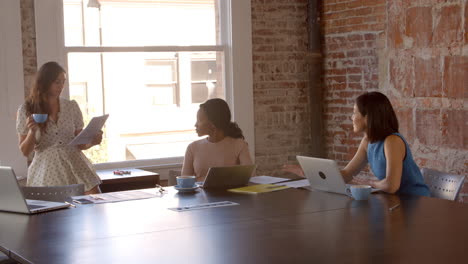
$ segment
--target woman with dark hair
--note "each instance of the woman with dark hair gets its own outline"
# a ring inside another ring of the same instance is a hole
[[[87,149],[100,143],[102,139],[102,133],[96,136],[90,144],[75,146],[68,146],[69,142],[82,130],[84,124],[82,114],[77,103],[60,97],[66,78],[66,71],[57,62],[47,62],[38,70],[32,89],[24,104],[19,107],[16,126],[19,139],[19,147],[24,156],[28,156],[34,151],[34,157],[28,169],[27,186],[56,186],[83,183],[87,194],[100,193],[99,186],[101,182],[92,165],[81,150]],[[33,119],[33,114],[47,114],[47,119],[42,123],[38,123]]]
[[[368,162],[371,170],[378,180],[372,180],[368,183],[373,187],[389,193],[400,193],[429,196],[430,192],[422,177],[420,170],[414,161],[408,144],[404,138],[398,131],[399,127],[397,118],[389,99],[383,94],[379,92],[369,92],[361,95],[357,98],[352,119],[354,132],[363,132],[364,136],[355,155],[345,168],[341,172],[346,182],[351,181],[352,177],[358,173]]]
[[[228,105],[223,99],[216,98],[208,100],[204,103],[200,105],[200,108],[197,113],[197,120],[195,125],[198,136],[203,136],[208,135],[208,137],[191,143],[187,148],[184,160],[182,171],[182,176],[190,176],[195,175],[198,181],[203,181],[210,167],[216,167],[238,165],[248,165],[253,164],[248,148],[248,145],[244,138],[242,131],[235,122],[231,122],[231,113]]]
[[[397,118],[389,99],[383,94],[379,92],[368,92],[359,96],[356,100],[352,117],[354,133],[364,133],[364,136],[353,158],[341,172],[342,175],[346,182],[350,182],[353,178],[353,176],[359,173],[368,162],[371,170],[378,180],[370,180],[368,184],[387,193],[401,193],[425,196],[430,196],[429,190],[423,179],[422,175],[418,167],[414,161],[408,144],[404,138],[398,131],[399,127]],[[303,175],[302,169],[294,165],[284,166],[284,170],[298,174]]]

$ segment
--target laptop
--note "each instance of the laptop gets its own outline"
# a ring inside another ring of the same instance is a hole
[[[318,190],[329,192],[342,194],[349,195],[347,190],[351,184],[346,184],[335,161],[333,160],[317,158],[302,156],[297,156],[298,161],[303,171],[305,176],[308,180],[310,184],[311,188]],[[380,191],[377,189],[372,189],[372,192]]]
[[[45,201],[37,200],[29,200],[25,199],[18,183],[16,177],[12,168],[0,166],[0,211],[4,211],[28,214],[32,214],[65,208],[68,208],[70,205],[66,203]]]
[[[248,184],[251,177],[257,165],[235,165],[237,166],[217,167],[212,167],[208,169],[207,175],[204,182],[199,187],[206,188],[224,188],[226,189],[236,187],[244,186]]]

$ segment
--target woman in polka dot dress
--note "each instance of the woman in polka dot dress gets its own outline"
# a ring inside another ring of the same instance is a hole
[[[83,128],[83,116],[77,103],[60,97],[66,78],[66,71],[57,62],[48,62],[42,66],[38,72],[29,96],[19,108],[16,125],[19,138],[19,148],[26,157],[34,151],[34,157],[28,169],[27,186],[56,186],[83,183],[87,194],[100,193],[99,186],[101,182],[90,162],[81,151],[101,143],[102,133],[96,136],[90,144],[74,146],[67,145]],[[32,117],[32,113],[48,113],[47,122],[37,124]]]

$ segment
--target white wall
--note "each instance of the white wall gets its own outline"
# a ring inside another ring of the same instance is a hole
[[[16,132],[16,112],[19,105],[24,101],[24,85],[23,74],[22,51],[21,26],[20,1],[16,0],[2,0],[0,3],[0,125],[0,165],[13,167],[18,177],[25,177],[27,174],[27,162],[25,157],[21,153],[18,148],[18,140]]]

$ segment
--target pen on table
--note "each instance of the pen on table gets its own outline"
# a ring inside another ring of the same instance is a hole
[[[66,201],[64,202],[69,205],[71,207],[76,208],[76,205],[73,204]]]
[[[395,205],[389,208],[389,211],[393,211],[394,210],[400,206],[399,202],[398,204]]]

